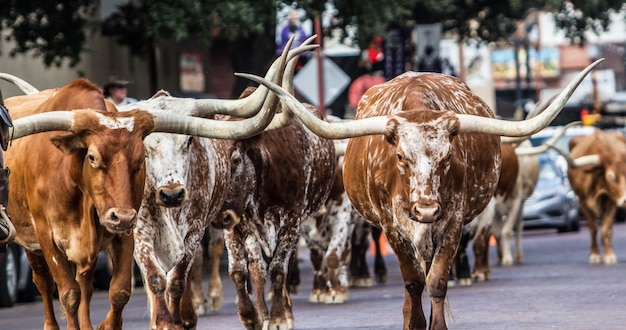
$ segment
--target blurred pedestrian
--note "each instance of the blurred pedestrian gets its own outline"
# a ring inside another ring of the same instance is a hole
[[[345,115],[346,118],[354,118],[356,114],[356,110],[358,103],[365,92],[373,86],[382,83],[386,81],[382,70],[377,70],[375,71],[371,71],[364,74],[355,79],[351,84],[349,88],[348,95],[348,106]]]
[[[440,73],[443,71],[442,62],[437,53],[432,45],[428,45],[425,49],[423,58],[420,59],[418,63],[417,71],[424,72],[435,72]]]
[[[106,98],[112,102],[117,106],[120,105],[124,105],[132,103],[137,102],[137,99],[127,96],[128,90],[127,85],[131,82],[124,80],[120,79],[117,77],[111,77],[111,79],[104,85],[103,90],[105,98]]]
[[[383,47],[384,39],[379,36],[375,36],[372,40],[368,48],[363,51],[361,59],[360,66],[364,67],[367,71],[371,73],[384,70],[384,54]]]
[[[300,14],[296,8],[291,8],[288,13],[288,21],[280,31],[280,36],[276,46],[276,54],[280,55],[290,38],[295,35],[294,41],[291,46],[291,49],[298,47],[310,36],[305,30],[300,19]],[[300,69],[306,62],[310,58],[311,54],[310,52],[304,52],[299,58],[296,71]]]

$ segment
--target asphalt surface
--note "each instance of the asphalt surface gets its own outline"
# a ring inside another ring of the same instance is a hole
[[[449,329],[626,329],[626,224],[617,224],[614,230],[614,245],[619,263],[613,266],[589,265],[587,261],[589,241],[587,226],[582,226],[579,233],[557,234],[555,230],[541,230],[525,231],[523,238],[525,263],[521,265],[506,268],[495,265],[495,249],[491,247],[492,280],[467,287],[453,287],[448,290],[449,311],[447,322]],[[392,253],[385,257],[390,275],[386,284],[374,284],[373,288],[352,290],[348,303],[337,305],[316,305],[308,302],[308,294],[311,287],[311,267],[307,257],[307,250],[302,250],[302,283],[300,292],[292,296],[296,329],[402,329],[402,309],[404,289],[395,258]],[[224,272],[223,278],[225,294],[224,305],[220,312],[201,316],[197,329],[243,329],[238,319],[232,282]],[[40,301],[0,310],[0,329],[42,329],[43,309]],[[149,318],[145,293],[142,288],[137,288],[124,311],[124,329],[149,329]],[[108,309],[107,292],[99,291],[94,294],[92,305],[92,320],[96,324],[103,319]],[[57,315],[62,329],[66,327],[57,302]],[[424,300],[425,312],[429,314],[429,298],[425,293]]]

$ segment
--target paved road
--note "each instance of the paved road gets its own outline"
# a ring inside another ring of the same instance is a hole
[[[588,265],[587,259],[589,239],[587,228],[583,226],[578,233],[557,234],[554,230],[525,231],[523,239],[525,258],[525,264],[508,268],[494,266],[492,280],[467,287],[451,287],[448,292],[449,313],[448,322],[449,329],[626,329],[626,225],[620,224],[615,227],[615,249],[620,263],[614,266]],[[308,292],[311,287],[311,267],[308,261],[302,261],[303,283],[299,294],[293,296],[296,329],[402,329],[402,316],[403,286],[394,256],[390,254],[387,258],[390,275],[387,283],[368,289],[353,290],[349,301],[342,305],[315,305],[308,303]],[[42,329],[42,304],[37,302],[0,310],[0,329]],[[232,282],[224,276],[225,302],[221,313],[200,316],[198,329],[242,329],[237,316]],[[145,295],[140,287],[134,293],[124,312],[124,329],[148,329],[149,320]],[[93,322],[100,322],[108,309],[106,292],[97,292],[94,296],[92,307]],[[425,310],[429,310],[428,298],[424,296]]]

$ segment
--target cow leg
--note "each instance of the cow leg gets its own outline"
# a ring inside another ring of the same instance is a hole
[[[299,293],[300,277],[300,272],[298,260],[298,250],[296,249],[291,256],[289,262],[288,272],[287,279],[287,287],[290,293],[295,294]]]
[[[325,257],[326,275],[327,283],[329,283],[330,287],[326,296],[325,303],[329,304],[334,303],[343,303],[349,299],[349,294],[347,272],[348,263],[351,247],[350,239],[354,226],[351,222],[349,209],[345,208],[339,211],[337,215],[333,217],[334,223],[329,223],[329,227],[331,231],[330,240]],[[346,196],[345,200],[348,200]]]
[[[309,302],[314,303],[321,303],[324,301],[326,292],[326,285],[324,263],[324,248],[326,244],[323,240],[323,229],[325,217],[325,213],[324,213],[309,217],[302,222],[301,227],[301,236],[305,241],[309,250],[309,255],[313,268],[313,280],[312,289],[309,296]],[[291,273],[294,266],[290,261],[289,268],[289,272]]]
[[[431,265],[427,272],[426,283],[431,300],[431,306],[430,329],[447,329],[445,318],[445,300],[447,292],[447,283],[451,260],[453,260],[462,235],[463,224],[459,224],[452,222],[450,226],[440,233],[436,233],[438,237],[433,241],[438,242],[442,242],[440,245],[435,247],[435,251]]]
[[[602,204],[605,204],[603,208],[604,210],[601,223],[602,225],[601,232],[601,236],[603,251],[603,263],[609,265],[617,263],[617,258],[614,252],[612,245],[613,230],[613,226],[616,210],[616,205],[612,202],[606,201]]]
[[[313,287],[311,292],[309,296],[309,302],[314,303],[321,303],[324,301],[326,292],[325,288],[326,284],[324,271],[323,268],[323,252],[319,246],[311,244],[309,248],[310,253],[309,254],[313,267]]]
[[[204,266],[205,242],[203,241],[200,248],[196,252],[192,266],[189,275],[190,280],[190,284],[192,288],[192,298],[195,310],[197,315],[205,315],[207,308],[207,301],[204,295],[204,291],[202,285],[202,278]]]
[[[488,258],[489,250],[490,226],[485,227],[479,228],[473,240],[473,249],[475,257],[475,261],[474,270],[472,276],[472,280],[479,282],[485,281],[490,279],[491,275]]]
[[[76,280],[80,287],[81,293],[81,300],[78,311],[79,318],[81,325],[89,325],[86,327],[82,327],[82,329],[91,329],[90,308],[90,303],[93,293],[93,285],[95,270],[95,262],[86,269],[79,269],[77,266],[77,271]],[[99,327],[102,329],[112,329],[114,328],[108,327]],[[121,318],[120,323],[118,328],[121,328]]]
[[[260,329],[263,323],[258,314],[252,301],[247,287],[248,277],[248,265],[244,242],[245,238],[237,228],[244,225],[240,224],[232,229],[225,229],[224,234],[229,260],[229,275],[234,284],[237,296],[238,313],[242,324],[248,330]],[[263,291],[260,297],[257,297],[258,300],[263,298]]]
[[[523,222],[523,211],[521,206],[515,222],[515,235],[516,239],[515,244],[515,249],[514,262],[517,264],[523,264],[523,251],[522,244]]]
[[[287,290],[286,283],[289,258],[294,254],[297,249],[297,243],[299,238],[298,231],[298,222],[290,224],[289,221],[279,221],[286,224],[279,229],[277,237],[279,238],[275,251],[276,251],[269,265],[268,270],[271,281],[271,288],[273,292],[269,324],[269,328],[285,329],[294,329],[294,320],[292,310],[292,305],[289,291]]]
[[[122,235],[114,238],[108,250],[113,266],[113,271],[109,289],[109,294],[110,308],[104,320],[99,324],[98,329],[102,330],[111,329],[122,329],[122,313],[123,309],[128,302],[132,292],[133,278],[132,280],[133,268],[133,261],[134,239],[133,235]]]
[[[208,259],[210,277],[209,278],[209,285],[207,294],[208,298],[208,309],[213,312],[217,312],[221,310],[223,302],[223,289],[221,280],[219,267],[221,258],[225,249],[223,231],[220,229],[210,227],[209,232]]]
[[[580,208],[582,213],[587,222],[591,240],[590,246],[589,263],[592,264],[598,264],[602,262],[602,261],[597,240],[598,225],[597,225],[595,216],[594,216],[592,211],[583,203],[581,203]]]
[[[138,246],[135,250],[135,254],[142,273],[145,280],[146,291],[150,309],[150,314],[151,318],[150,325],[150,329],[160,329],[173,327],[174,323],[167,306],[165,297],[167,286],[167,279],[166,274],[160,266],[158,266],[154,253],[147,253],[150,251],[154,251],[154,247],[151,242],[137,242]],[[145,237],[154,237],[150,235],[145,235]]]
[[[34,279],[35,283],[42,293],[47,295],[50,291],[49,275],[51,273],[56,284],[59,296],[59,300],[65,312],[68,329],[76,329],[80,328],[80,323],[78,317],[78,311],[81,300],[80,286],[75,279],[75,272],[76,266],[67,259],[56,247],[50,240],[46,239],[44,235],[37,233],[43,255],[44,260],[53,260],[57,261],[48,263],[49,273],[41,265],[37,271],[33,271]],[[44,319],[46,324],[50,321],[54,330],[59,326],[51,322],[55,323],[53,316],[45,315]],[[43,297],[44,301],[50,299],[50,307],[45,307],[45,312],[53,311],[52,302],[52,294],[48,297]],[[90,322],[85,328],[88,329],[92,326]]]
[[[520,219],[520,215],[522,204],[522,199],[518,197],[521,193],[521,191],[510,198],[513,200],[501,230],[500,239],[500,244],[499,248],[501,252],[501,265],[507,267],[513,265],[513,256],[511,252],[511,242],[517,223]],[[516,249],[518,245],[516,244]]]
[[[353,287],[372,287],[372,282],[367,264],[367,251],[369,247],[371,239],[371,225],[359,216],[353,231],[351,243],[352,251],[350,259],[350,285]],[[353,216],[357,212],[353,211]]]
[[[173,322],[177,325],[181,325],[186,329],[194,329],[197,323],[197,315],[193,307],[192,296],[190,286],[191,282],[188,276],[188,272],[192,258],[194,258],[196,253],[187,250],[182,260],[170,271],[167,291],[168,305],[168,309],[172,316]],[[191,245],[188,239],[185,245]]]
[[[26,249],[26,255],[32,268],[33,281],[38,289],[42,297],[42,301],[44,309],[44,329],[49,330],[58,330],[59,326],[54,313],[53,295],[56,287],[48,266],[43,256],[30,252]]]
[[[453,265],[450,270],[450,274],[448,282],[448,286],[451,286],[450,279],[452,280],[452,284],[454,284],[454,279],[458,278],[460,286],[467,286],[471,285],[471,275],[469,262],[467,252],[467,247],[471,238],[471,234],[467,226],[464,226],[463,229],[460,242],[455,256]]]
[[[405,291],[403,309],[404,324],[402,329],[426,329],[427,324],[422,305],[422,294],[425,287],[426,279],[425,271],[420,265],[414,243],[407,239],[407,235],[401,235],[397,232],[397,228],[390,227],[385,229],[388,240],[390,245],[397,257],[405,287]]]
[[[375,245],[375,252],[374,271],[377,283],[381,284],[386,283],[387,279],[387,271],[386,267],[381,251],[380,242],[380,238],[382,234],[382,230],[376,226],[372,226],[372,234]]]

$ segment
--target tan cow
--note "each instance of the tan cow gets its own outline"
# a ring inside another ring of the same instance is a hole
[[[571,139],[569,145],[571,159],[568,168],[568,177],[572,188],[578,197],[581,210],[589,228],[591,239],[589,262],[593,264],[601,263],[608,264],[617,264],[617,258],[612,246],[612,238],[613,224],[617,207],[626,205],[626,139],[622,133],[615,131],[610,132],[596,129],[593,134],[586,136],[578,136]],[[602,226],[600,237],[603,250],[602,255],[597,241],[598,231],[598,226]]]
[[[318,120],[304,109],[296,99],[278,86],[260,78],[249,75],[243,75],[267,86],[289,105],[289,109],[308,126],[323,137],[337,139],[352,137],[346,150],[344,168],[344,185],[354,206],[365,219],[382,228],[398,259],[406,290],[403,311],[405,329],[425,329],[427,325],[422,306],[422,292],[427,287],[432,303],[430,322],[430,329],[447,329],[445,318],[445,302],[449,269],[460,239],[462,227],[476,217],[485,207],[493,195],[500,173],[500,136],[523,136],[535,133],[552,121],[583,78],[599,62],[595,62],[581,73],[544,112],[536,117],[522,122],[497,120],[490,108],[461,81],[453,77],[430,73],[405,73],[386,83],[372,87],[360,101],[355,122],[329,123]]]

